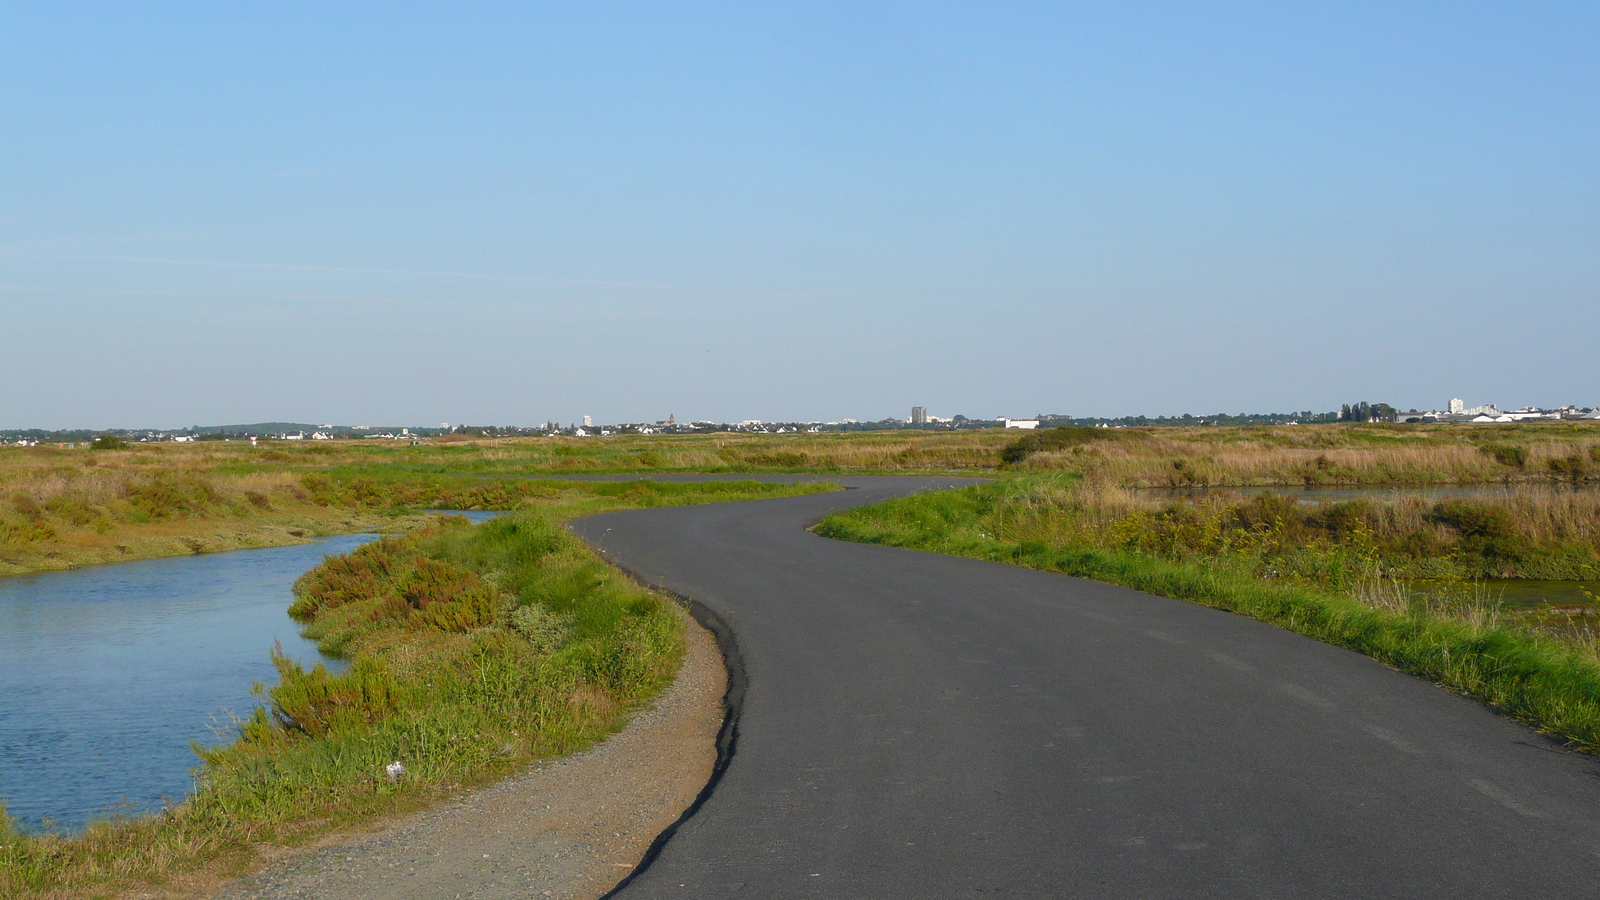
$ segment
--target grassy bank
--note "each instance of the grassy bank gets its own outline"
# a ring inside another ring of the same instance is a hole
[[[1516,425],[1340,425],[1194,428],[1052,429],[1028,433],[1001,449],[1006,464],[1021,471],[1074,471],[1094,480],[1139,487],[1191,487],[1261,485],[1301,486],[1384,484],[1574,483],[1600,479],[1600,424],[1580,422],[1547,422]]]
[[[295,472],[271,471],[229,474],[161,463],[147,465],[103,465],[97,455],[79,453],[81,463],[6,469],[0,493],[0,576],[65,569],[84,565],[303,542],[325,534],[355,532],[380,527],[400,529],[415,523],[393,521],[402,511],[345,504],[335,505],[314,503]]]
[[[545,485],[516,512],[477,527],[445,517],[407,535],[386,537],[328,561],[299,580],[292,612],[325,649],[352,661],[342,675],[275,657],[280,681],[262,689],[265,705],[242,723],[237,741],[202,751],[195,796],[155,817],[96,822],[78,836],[24,835],[0,818],[0,896],[23,898],[107,896],[202,869],[215,877],[246,869],[264,844],[295,844],[354,823],[422,807],[467,786],[494,780],[536,759],[573,752],[609,734],[673,677],[682,651],[681,620],[664,599],[637,586],[605,564],[558,524],[567,517],[610,509],[776,496],[824,490],[828,487],[735,483],[705,484]]]
[[[1018,481],[1004,509],[994,511],[995,526],[1003,516],[1006,538],[1017,542],[1141,552],[1175,561],[1208,563],[1219,559],[1254,577],[1292,577],[1337,591],[1374,575],[1399,580],[1512,578],[1571,580],[1600,579],[1600,492],[1534,488],[1439,500],[1401,493],[1389,499],[1307,504],[1291,493],[1244,496],[1222,489],[1174,501],[1096,481],[1038,476]]]
[[[1600,479],[1600,423],[1545,422],[1514,425],[1349,425],[961,431],[913,431],[795,434],[618,435],[600,438],[442,439],[416,444],[379,440],[264,443],[257,448],[241,441],[135,445],[122,449],[0,448],[0,575],[68,568],[78,565],[302,541],[319,534],[360,531],[394,515],[426,506],[503,509],[530,495],[510,477],[600,473],[761,472],[868,473],[1031,471],[1072,472],[1098,482],[1144,487],[1203,487],[1229,485],[1588,483]],[[465,474],[487,478],[491,484],[466,485]]]
[[[569,483],[512,478],[460,477],[480,469],[453,444],[437,448],[391,448],[386,454],[352,441],[346,446],[311,445],[307,450],[254,449],[221,444],[162,445],[118,451],[61,450],[54,448],[8,449],[0,455],[0,576],[74,568],[83,565],[305,542],[322,535],[374,529],[401,531],[418,524],[413,513],[426,508],[508,510],[524,502],[568,498],[575,489],[596,497],[631,495],[643,501],[667,496],[659,492],[647,496],[632,487],[604,484],[575,488]]]
[[[1236,612],[1357,651],[1496,707],[1590,752],[1600,751],[1600,654],[1594,641],[1544,632],[1502,615],[1493,603],[1466,591],[1417,598],[1384,573],[1381,541],[1373,540],[1361,515],[1341,524],[1338,516],[1244,503],[1195,512],[1174,507],[1143,509],[1117,488],[1061,476],[1036,476],[954,491],[919,495],[831,516],[818,527],[819,533],[836,538],[934,551],[1061,572]],[[1455,535],[1455,559],[1499,560],[1493,539],[1444,520],[1423,524]],[[1593,531],[1566,533],[1573,546],[1581,546],[1594,559]],[[1535,545],[1521,547],[1529,555],[1542,549]],[[1519,519],[1501,510],[1515,528]]]

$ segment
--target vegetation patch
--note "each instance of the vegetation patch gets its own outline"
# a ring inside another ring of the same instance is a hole
[[[1004,461],[1013,468],[1075,472],[1096,480],[1141,487],[1287,486],[1524,483],[1580,483],[1600,478],[1600,427],[1585,423],[1550,423],[1523,426],[1346,424],[1342,425],[1256,427],[1072,429],[1056,438],[1055,429],[1030,433],[1001,451]]]
[[[1000,454],[1001,461],[1008,464],[1020,463],[1036,453],[1078,449],[1094,443],[1121,440],[1138,440],[1146,437],[1144,431],[1070,426],[1063,426],[1049,429],[1029,431],[1024,436],[1003,448]]]
[[[217,747],[197,747],[196,794],[156,816],[100,820],[78,835],[25,834],[0,811],[0,897],[106,896],[134,886],[153,886],[199,866],[234,872],[246,867],[262,843],[295,843],[342,826],[425,806],[466,787],[499,778],[535,759],[574,752],[611,733],[673,677],[682,654],[682,624],[668,603],[615,571],[558,524],[567,517],[629,506],[693,503],[816,492],[832,486],[720,482],[712,484],[566,484],[517,512],[474,527],[461,517],[437,516],[409,534],[381,538],[342,556],[331,557],[297,581],[291,613],[327,654],[350,661],[342,672],[320,664],[307,669],[274,650],[277,684],[257,686],[263,703],[239,724],[237,738]]]
[[[1335,425],[1088,428],[1068,427],[1021,433],[1005,429],[948,431],[928,430],[770,434],[617,435],[605,437],[477,438],[458,434],[420,444],[372,440],[277,442],[254,447],[242,440],[130,445],[116,453],[58,446],[0,447],[0,576],[114,561],[297,542],[322,534],[408,526],[406,516],[422,508],[501,509],[563,493],[548,480],[579,473],[764,472],[848,473],[991,472],[998,468],[1078,473],[1091,480],[1142,487],[1293,486],[1388,484],[1592,483],[1600,479],[1600,424],[1565,421],[1498,425],[1345,423]],[[25,496],[41,513],[14,502]]]
[[[1360,652],[1494,706],[1592,753],[1600,750],[1600,646],[1590,637],[1544,631],[1504,613],[1469,585],[1421,596],[1410,591],[1385,566],[1428,560],[1468,570],[1526,566],[1545,578],[1545,566],[1592,573],[1596,557],[1594,497],[1579,512],[1451,501],[1396,512],[1364,503],[1305,509],[1270,494],[1247,501],[1147,508],[1119,488],[1060,476],[1036,477],[910,497],[830,516],[816,530],[829,537],[940,552],[1061,572],[1237,612]]]

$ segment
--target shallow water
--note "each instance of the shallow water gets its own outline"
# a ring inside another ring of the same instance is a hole
[[[40,575],[0,578],[0,798],[24,828],[71,831],[108,812],[145,813],[182,798],[193,788],[189,773],[198,763],[189,741],[213,744],[233,736],[232,716],[246,717],[257,702],[250,692],[255,682],[277,680],[268,654],[277,640],[287,655],[308,666],[320,661],[337,671],[344,663],[323,659],[287,614],[293,581],[328,555],[348,552],[378,535],[362,534],[327,537],[311,544],[122,563]],[[480,523],[500,513],[443,511]]]
[[[1546,581],[1515,579],[1489,579],[1475,582],[1451,583],[1422,580],[1411,583],[1412,590],[1419,593],[1446,591],[1469,591],[1505,608],[1515,610],[1530,610],[1545,607],[1593,607],[1600,603],[1600,581]]]
[[[1528,608],[1549,605],[1555,607],[1595,606],[1600,595],[1600,581],[1539,581],[1504,579],[1487,581],[1484,585],[1490,596],[1498,598],[1505,606]]]
[[[179,800],[191,790],[190,769],[199,764],[188,742],[214,743],[232,731],[230,713],[244,718],[256,702],[249,692],[254,683],[276,679],[268,654],[276,639],[287,654],[307,665],[320,660],[313,643],[303,639],[287,613],[293,581],[328,554],[346,552],[377,536],[367,534],[330,537],[311,544],[94,566],[72,571],[0,579],[0,796],[23,827],[37,830],[47,818],[57,830],[75,830],[113,807],[135,814],[160,809],[165,798]]]

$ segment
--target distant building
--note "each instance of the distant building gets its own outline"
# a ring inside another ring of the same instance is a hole
[[[928,416],[925,407],[919,406],[912,407],[910,419],[908,420],[910,424],[927,424],[928,420]]]
[[[1448,408],[1448,413],[1452,415],[1460,415],[1464,413],[1465,409],[1464,400],[1457,398],[1453,398],[1449,401]]]
[[[584,415],[582,418],[582,424],[585,429],[593,427],[593,418],[589,415]]]
[[[1004,428],[1036,429],[1039,424],[1039,419],[1013,419],[1005,417],[999,417],[998,420]]]

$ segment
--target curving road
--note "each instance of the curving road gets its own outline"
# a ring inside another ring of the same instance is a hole
[[[824,540],[803,530],[827,512],[960,481],[956,479],[843,478],[852,491],[787,499],[613,513],[576,521],[573,530],[640,578],[703,603],[733,631],[747,681],[726,773],[650,862],[616,892],[619,897],[893,898],[966,897],[1245,898],[1600,897],[1600,760],[1572,753],[1487,709],[1358,655],[1227,613],[1060,575],[910,551]]]

